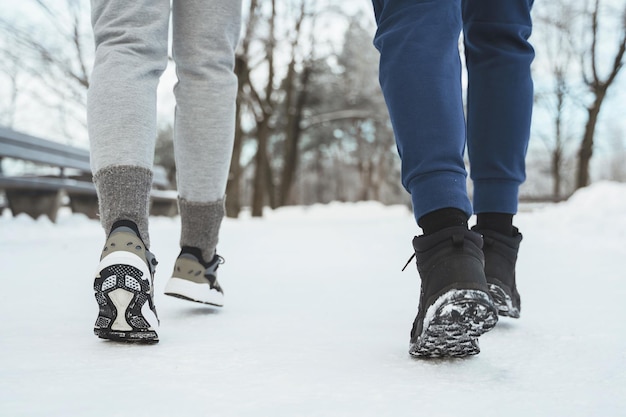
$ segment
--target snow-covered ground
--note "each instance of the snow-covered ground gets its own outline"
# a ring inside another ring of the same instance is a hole
[[[626,185],[599,183],[576,194],[570,201],[520,213],[517,223],[525,236],[518,266],[518,279],[523,305],[521,320],[502,319],[494,331],[480,338],[482,353],[472,358],[448,360],[416,360],[407,354],[409,330],[418,305],[419,279],[414,268],[399,272],[411,253],[411,240],[417,229],[406,207],[384,207],[376,203],[344,204],[275,210],[262,219],[225,220],[219,250],[227,261],[218,272],[226,293],[226,308],[214,309],[161,295],[178,250],[179,219],[151,218],[152,247],[160,262],[156,277],[157,305],[161,320],[160,343],[152,346],[125,345],[99,340],[91,333],[97,310],[92,291],[92,278],[104,238],[97,222],[65,212],[56,225],[43,218],[35,221],[23,216],[12,218],[6,211],[0,220],[0,416],[378,416],[626,416],[626,271]]]

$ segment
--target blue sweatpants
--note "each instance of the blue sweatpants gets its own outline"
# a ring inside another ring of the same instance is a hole
[[[437,209],[451,207],[461,209],[469,216],[473,213],[496,212],[513,214],[517,212],[518,190],[525,177],[525,157],[528,144],[533,100],[533,87],[530,68],[535,53],[528,41],[532,27],[530,12],[533,0],[372,0],[378,27],[374,43],[380,54],[380,83],[389,111],[402,164],[402,183],[411,194],[416,219]],[[463,30],[468,78],[466,122],[463,107],[460,58],[458,46],[460,30]],[[466,190],[466,170],[463,157],[466,141],[474,189],[472,206]]]

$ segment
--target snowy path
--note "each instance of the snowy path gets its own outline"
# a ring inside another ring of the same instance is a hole
[[[415,267],[399,272],[411,253],[410,241],[416,229],[407,208],[366,203],[280,209],[261,219],[225,220],[219,251],[228,261],[220,270],[220,280],[226,292],[226,308],[217,310],[161,295],[177,251],[178,219],[152,218],[152,247],[160,262],[157,272],[157,306],[161,320],[160,343],[153,346],[129,346],[99,340],[91,333],[97,310],[90,285],[103,239],[98,223],[66,213],[55,226],[43,219],[0,217],[0,405],[0,416],[378,416],[626,416],[626,340],[623,308],[626,298],[626,186],[602,183],[576,195],[570,202],[520,214],[517,222],[525,237],[518,267],[518,279],[523,305],[521,320],[502,319],[495,330],[481,338],[481,355],[461,360],[414,360],[407,354],[409,329],[417,309],[419,283]]]

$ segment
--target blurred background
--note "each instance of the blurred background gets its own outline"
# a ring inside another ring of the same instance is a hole
[[[244,21],[235,70],[239,80],[236,140],[227,192],[227,216],[236,217],[244,210],[250,210],[253,216],[262,216],[263,208],[345,201],[377,200],[385,204],[409,204],[411,200],[400,184],[400,165],[386,108],[378,85],[378,53],[371,43],[376,29],[370,0],[330,1],[320,0],[243,0]],[[535,3],[532,41],[537,53],[533,68],[535,83],[535,112],[527,162],[528,178],[521,191],[522,201],[561,201],[582,187],[599,180],[626,181],[626,77],[623,69],[626,46],[626,0],[556,0]],[[88,149],[85,108],[94,52],[88,0],[0,0],[0,126],[60,143]],[[172,141],[174,102],[172,89],[176,81],[174,64],[171,60],[157,91],[159,123],[155,163],[164,167],[172,185],[175,178]],[[29,162],[5,159],[1,162],[4,175],[34,170]],[[462,36],[458,42],[462,54]]]

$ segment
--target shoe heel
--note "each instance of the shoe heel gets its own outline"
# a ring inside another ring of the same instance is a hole
[[[476,290],[453,290],[444,294],[436,300],[426,314],[423,333],[418,337],[416,342],[411,344],[409,352],[412,356],[427,357],[461,357],[475,355],[480,352],[478,337],[494,328],[498,320],[497,310],[493,305],[488,295],[482,291]]]
[[[150,273],[146,265],[138,257],[117,252],[106,257],[101,263],[99,272],[94,282],[95,297],[100,309],[94,328],[94,334],[100,338],[120,341],[150,343],[158,343],[158,335],[154,329],[158,326],[158,319],[151,307],[150,294],[151,288]]]

